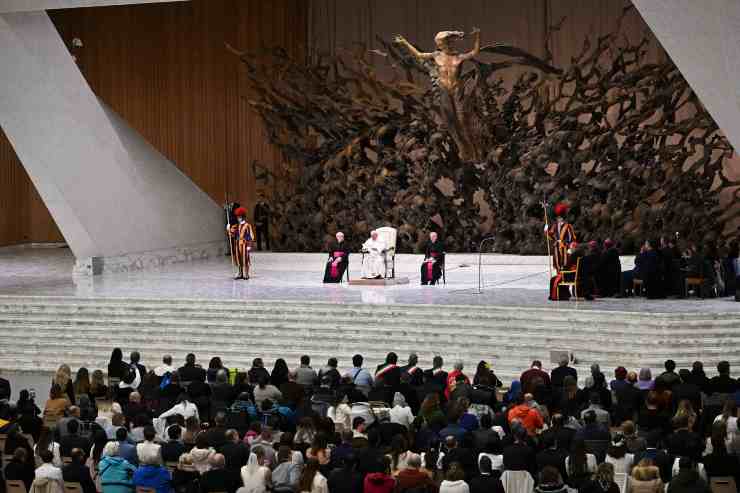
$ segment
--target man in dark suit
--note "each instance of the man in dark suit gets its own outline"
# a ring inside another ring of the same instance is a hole
[[[169,440],[161,445],[161,453],[163,461],[166,463],[178,462],[180,457],[186,450],[184,444],[180,441],[181,435],[181,427],[174,425],[168,428],[167,432]]]
[[[62,468],[62,473],[64,481],[78,483],[82,486],[83,493],[96,493],[96,488],[95,484],[92,480],[89,468],[85,464],[85,454],[81,449],[76,448],[71,451],[71,456],[72,462]]]
[[[423,371],[418,366],[418,356],[413,353],[409,355],[408,364],[400,368],[401,375],[401,379],[413,387],[418,387],[423,385]]]
[[[424,378],[426,385],[435,389],[439,389],[438,392],[443,392],[447,384],[448,373],[443,370],[444,362],[442,356],[435,356],[433,359],[433,368],[424,371]]]
[[[221,451],[222,446],[228,442],[225,435],[227,430],[225,426],[226,418],[225,414],[222,412],[217,412],[213,419],[213,424],[206,432],[205,431],[209,446],[219,451]]]
[[[221,451],[225,458],[225,467],[238,473],[243,466],[247,464],[250,453],[250,447],[239,440],[238,430],[230,429],[225,432],[226,443],[221,447]]]
[[[397,366],[398,356],[393,352],[389,352],[386,358],[386,362],[377,366],[375,376],[376,384],[379,379],[383,386],[396,389],[400,383],[400,378],[401,374],[400,367]]]
[[[181,382],[189,382],[196,381],[205,382],[206,378],[206,370],[197,365],[196,364],[196,358],[194,354],[191,353],[186,356],[186,362],[184,366],[178,369],[179,378]]]
[[[717,366],[717,368],[719,375],[710,379],[709,384],[709,389],[710,393],[719,393],[726,394],[735,393],[738,389],[738,382],[730,376],[730,364],[726,361],[721,361]]]
[[[570,360],[568,353],[563,353],[560,358],[558,367],[552,370],[550,376],[551,380],[551,384],[554,389],[562,389],[564,379],[568,376],[572,376],[577,382],[577,371],[575,368],[568,366]]]
[[[241,479],[238,473],[225,468],[225,458],[223,454],[217,453],[210,460],[211,469],[203,474],[200,479],[200,493],[226,492],[234,492],[240,485]]]
[[[72,450],[76,448],[83,450],[81,451],[90,450],[91,445],[88,439],[79,435],[79,429],[80,423],[76,420],[72,420],[67,423],[68,434],[60,439],[60,452],[61,456],[67,457],[71,456]]]

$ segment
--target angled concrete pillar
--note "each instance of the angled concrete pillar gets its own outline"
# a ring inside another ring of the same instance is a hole
[[[45,12],[0,13],[0,124],[76,257],[79,271],[86,273],[126,271],[178,261],[206,257],[222,251],[224,224],[220,207],[113,112],[99,101],[84,79]]]
[[[634,4],[660,42],[736,150],[740,152],[740,0],[633,0]]]

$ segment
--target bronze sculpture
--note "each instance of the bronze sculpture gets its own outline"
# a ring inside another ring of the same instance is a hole
[[[448,130],[455,141],[462,159],[466,161],[482,159],[479,150],[474,144],[464,114],[459,110],[460,104],[460,77],[464,62],[472,59],[480,54],[480,29],[474,28],[471,34],[474,38],[474,48],[469,52],[460,54],[453,47],[454,41],[465,39],[465,33],[458,31],[441,31],[435,37],[435,43],[438,49],[433,52],[420,52],[401,35],[395,36],[394,42],[403,47],[421,64],[431,61],[434,65],[427,65],[433,82],[440,90],[438,95],[443,117]]]

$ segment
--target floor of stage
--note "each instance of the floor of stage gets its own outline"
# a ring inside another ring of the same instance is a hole
[[[0,248],[0,295],[147,298],[161,298],[294,300],[351,303],[529,306],[646,312],[719,312],[740,311],[740,304],[729,299],[647,300],[640,298],[614,299],[598,299],[592,302],[550,302],[546,301],[548,273],[545,257],[490,254],[483,256],[481,274],[484,289],[478,294],[478,255],[449,254],[447,260],[447,285],[419,286],[419,269],[420,255],[397,255],[396,277],[409,277],[410,284],[384,287],[370,286],[328,285],[322,283],[325,253],[278,253],[256,252],[253,256],[253,275],[249,281],[234,281],[229,257],[173,265],[163,268],[124,274],[114,274],[92,277],[72,277],[74,258],[68,248]],[[354,278],[360,274],[360,255],[354,255],[350,264],[350,273]],[[623,269],[631,267],[629,259],[623,259]]]
[[[298,300],[346,303],[472,305],[531,306],[573,309],[671,313],[682,312],[739,312],[740,304],[729,299],[647,300],[640,298],[614,299],[598,299],[592,302],[547,302],[548,269],[545,257],[490,254],[483,256],[482,277],[484,289],[478,295],[478,255],[449,254],[447,260],[447,285],[419,286],[420,255],[397,255],[396,275],[409,277],[410,284],[382,287],[372,286],[326,285],[322,283],[325,253],[268,253],[256,252],[253,256],[253,275],[249,281],[233,281],[233,271],[228,257],[185,263],[147,271],[91,277],[72,277],[73,256],[68,248],[2,248],[0,252],[0,295],[146,298]],[[353,255],[350,267],[351,277],[358,277],[360,272],[360,255]],[[631,268],[631,260],[624,258],[623,269]]]

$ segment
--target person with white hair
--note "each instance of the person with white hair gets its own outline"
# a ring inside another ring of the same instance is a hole
[[[323,283],[340,283],[349,263],[350,248],[344,240],[344,233],[340,231],[336,233],[336,241],[332,241],[329,246],[329,257],[326,264]]]
[[[403,425],[406,429],[410,429],[415,418],[411,409],[408,405],[404,396],[399,392],[395,392],[393,400],[393,406],[390,411],[390,419],[391,423],[395,423]]]
[[[400,470],[396,476],[397,484],[397,491],[433,491],[435,485],[429,474],[421,470],[422,460],[420,455],[409,451],[406,457],[406,467]]]
[[[133,477],[136,467],[123,458],[119,456],[120,444],[117,442],[109,442],[104,447],[102,457],[98,466],[102,489],[107,493],[129,493],[134,490]]]
[[[362,249],[365,254],[363,261],[362,272],[362,278],[367,279],[380,279],[384,277],[386,268],[385,263],[387,247],[386,243],[379,236],[377,231],[373,230],[369,239],[362,245]]]

